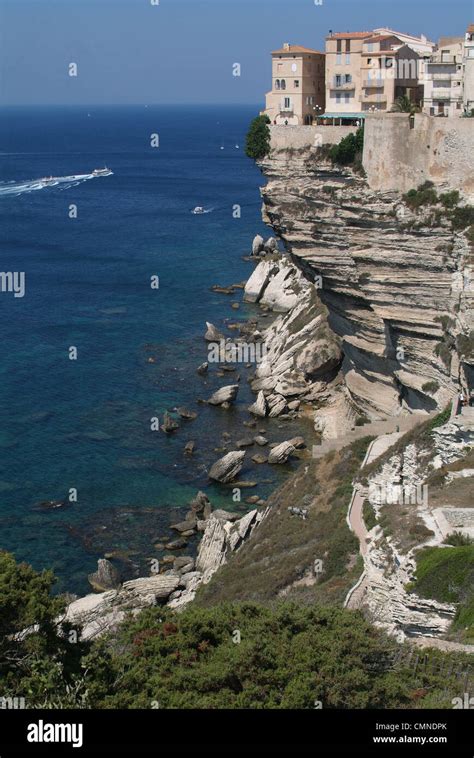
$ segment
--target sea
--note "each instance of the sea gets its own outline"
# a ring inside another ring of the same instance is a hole
[[[170,524],[183,518],[196,491],[204,490],[214,506],[246,513],[248,495],[268,496],[297,464],[277,468],[251,462],[252,447],[239,478],[257,484],[241,491],[241,501],[232,488],[209,482],[208,467],[239,439],[256,433],[242,425],[254,396],[248,384],[249,370],[237,365],[241,386],[235,407],[225,410],[199,403],[219,387],[236,381],[236,373],[222,376],[213,364],[205,377],[195,371],[207,359],[206,320],[232,337],[228,325],[257,316],[258,307],[242,303],[242,289],[229,296],[213,292],[211,286],[245,282],[254,268],[248,257],[254,235],[272,233],[262,222],[259,188],[265,181],[255,163],[245,156],[245,135],[257,106],[151,106],[4,108],[0,110],[0,272],[24,275],[24,292],[0,291],[0,547],[39,570],[52,569],[56,577],[55,591],[84,594],[91,590],[86,577],[105,554],[113,559],[125,579],[148,573],[149,559],[162,556],[154,544],[171,539]],[[182,405],[198,413],[196,421],[179,420],[180,428],[170,436],[156,429],[156,419]],[[302,431],[293,422],[259,421],[272,442]],[[181,554],[196,554],[197,542],[193,538]],[[92,170],[107,166],[112,174],[93,177]],[[195,440],[194,455],[183,454],[188,440]],[[192,215],[194,206],[204,207],[206,213]]]

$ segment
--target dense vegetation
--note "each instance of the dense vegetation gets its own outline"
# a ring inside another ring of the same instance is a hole
[[[364,131],[361,126],[355,134],[350,134],[342,139],[338,144],[332,146],[329,151],[329,157],[332,162],[337,164],[347,166],[354,165],[358,168],[361,164],[364,141]]]
[[[255,118],[251,123],[246,139],[246,155],[255,160],[261,160],[267,156],[270,151],[270,131],[268,125],[270,121],[267,115],[262,115]]]
[[[0,553],[0,609],[2,628],[0,659],[0,697],[24,697],[28,708],[299,708],[337,708],[448,707],[459,686],[455,674],[447,677],[442,670],[466,667],[467,657],[430,652],[420,669],[410,661],[410,649],[399,645],[364,620],[361,614],[336,608],[280,603],[268,607],[252,603],[222,604],[212,608],[188,607],[181,615],[157,606],[129,619],[113,634],[85,645],[77,642],[74,634],[56,623],[62,601],[51,597],[51,573],[38,574],[26,565],[17,565],[11,555]]]
[[[64,601],[50,594],[55,579],[50,571],[38,573],[26,564],[17,564],[13,556],[5,552],[0,552],[0,696],[22,697],[39,707],[47,703],[53,703],[57,693],[61,693],[61,702],[80,703],[79,689],[76,689],[77,675],[81,674],[81,658],[86,648],[77,641],[77,633],[68,626],[58,627],[56,620],[64,607]]]

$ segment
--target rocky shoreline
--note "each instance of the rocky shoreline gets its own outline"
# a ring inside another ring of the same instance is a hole
[[[282,466],[292,458],[307,455],[305,438],[299,434],[281,442],[271,442],[266,435],[268,429],[260,428],[265,419],[307,420],[296,394],[303,395],[295,374],[294,383],[278,384],[279,368],[289,361],[289,354],[281,360],[283,340],[288,339],[286,332],[278,339],[282,314],[290,314],[290,324],[306,309],[312,287],[289,261],[288,257],[278,251],[278,243],[274,237],[265,242],[258,235],[252,244],[252,255],[246,258],[257,263],[246,284],[227,286],[214,285],[213,291],[225,295],[232,294],[237,286],[241,289],[244,303],[257,303],[264,318],[273,313],[276,319],[261,332],[255,318],[238,323],[239,336],[235,338],[226,335],[212,323],[207,322],[204,337],[208,347],[219,345],[221,353],[215,367],[220,378],[231,375],[235,383],[221,386],[206,399],[199,401],[217,409],[228,410],[238,398],[240,376],[235,374],[235,362],[243,357],[234,353],[237,348],[258,345],[265,345],[265,352],[248,380],[257,400],[247,407],[249,418],[243,422],[248,435],[235,441],[236,450],[229,450],[212,464],[207,472],[209,480],[238,489],[255,486],[253,481],[239,481],[238,477],[247,456],[258,465]],[[265,500],[256,495],[245,497],[245,504],[252,509],[243,515],[218,508],[214,510],[206,494],[200,490],[190,504],[182,520],[170,525],[170,530],[176,532],[176,538],[155,541],[154,546],[161,557],[148,559],[152,575],[123,582],[112,553],[98,560],[98,569],[87,578],[95,594],[72,600],[67,609],[66,619],[73,624],[83,626],[83,638],[90,638],[114,628],[128,614],[157,603],[180,609],[193,599],[200,584],[207,583],[215,572],[248,538],[269,512]],[[198,414],[182,406],[164,414],[160,429],[163,434],[173,435],[180,429],[181,421],[194,421]],[[189,538],[200,537],[196,556],[185,554]],[[207,376],[211,365],[206,361],[195,369],[200,376]],[[187,440],[183,451],[189,456],[194,455],[194,440]],[[296,350],[291,347],[291,354],[299,353],[301,345],[296,344]],[[277,380],[272,384],[269,378],[273,371]],[[245,369],[252,368],[253,363],[245,363]],[[300,290],[304,291],[305,297],[301,301]],[[308,329],[306,353],[310,337]],[[262,298],[264,288],[268,294]]]

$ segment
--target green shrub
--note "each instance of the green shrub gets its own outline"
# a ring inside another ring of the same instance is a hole
[[[474,224],[474,206],[466,206],[464,207],[458,207],[453,210],[451,214],[451,219],[453,230],[460,231],[464,230]]]
[[[438,198],[432,182],[427,181],[417,187],[419,188],[409,190],[403,197],[405,204],[413,210],[417,210],[421,207],[427,205],[433,205],[438,202]]]
[[[370,531],[373,527],[377,525],[377,520],[374,509],[372,505],[369,500],[365,500],[363,506],[363,516],[364,522],[368,531]]]
[[[439,200],[446,209],[451,209],[455,208],[458,204],[460,199],[460,195],[457,189],[449,192],[440,194]]]
[[[436,344],[434,351],[436,355],[440,358],[446,367],[449,367],[451,359],[451,352],[448,346],[445,342],[440,342]]]
[[[364,135],[364,131],[362,127],[360,127],[355,134],[350,134],[342,139],[338,144],[332,146],[329,151],[329,157],[332,162],[341,165],[349,165],[354,164],[358,159],[359,161],[363,151]]]
[[[268,125],[271,121],[267,115],[262,115],[256,117],[251,123],[246,139],[246,155],[255,160],[261,160],[267,156],[270,151],[270,131]]]
[[[422,391],[429,394],[433,394],[437,392],[438,391],[440,386],[438,382],[434,381],[427,381],[429,382],[425,382],[422,386]]]
[[[474,544],[474,540],[470,536],[466,535],[459,531],[455,531],[450,533],[444,538],[443,543],[449,545],[459,547],[465,546],[469,546]]]

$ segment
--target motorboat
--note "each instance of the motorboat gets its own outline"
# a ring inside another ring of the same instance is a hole
[[[193,214],[195,215],[199,215],[205,213],[205,209],[204,208],[200,206],[196,206],[192,211]]]
[[[97,177],[110,175],[112,173],[110,169],[107,167],[103,167],[105,168],[98,169],[94,169],[92,172],[92,176]]]

